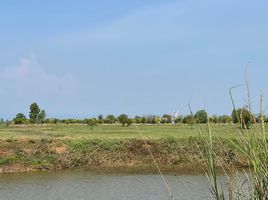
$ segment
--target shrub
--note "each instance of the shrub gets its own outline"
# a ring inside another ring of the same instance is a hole
[[[197,123],[207,123],[207,112],[204,110],[200,110],[196,112],[194,116],[195,119]]]
[[[240,108],[236,110],[234,109],[232,112],[232,119],[233,123],[238,123],[242,125],[240,126],[246,129],[248,129],[252,123],[253,121],[253,116],[251,112],[246,108],[244,107],[245,108]]]
[[[22,113],[18,113],[14,119],[13,120],[15,124],[24,124],[28,121],[27,120],[24,114]]]

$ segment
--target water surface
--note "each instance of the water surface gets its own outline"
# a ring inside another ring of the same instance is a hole
[[[89,172],[53,172],[39,173],[11,174],[4,174],[0,175],[0,200],[168,200],[169,198],[162,181],[159,175],[105,175],[93,174]],[[166,178],[170,185],[174,193],[175,199],[195,200],[196,199],[212,199],[208,187],[208,182],[205,176],[191,175],[167,175]]]

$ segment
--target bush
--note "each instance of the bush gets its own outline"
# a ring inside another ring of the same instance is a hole
[[[248,129],[252,123],[253,121],[253,116],[251,112],[246,108],[240,108],[236,110],[234,109],[232,112],[232,119],[233,123],[237,123],[241,124],[242,128]]]
[[[201,124],[206,123],[207,123],[207,112],[204,110],[200,110],[196,112],[194,116],[195,119],[197,123],[203,123]]]
[[[14,119],[13,120],[15,124],[25,124],[27,121],[27,119],[23,113],[18,113]]]
[[[122,115],[118,116],[118,121],[123,125],[121,126],[125,126],[125,124],[128,124],[129,120],[127,115],[125,114],[120,114]]]

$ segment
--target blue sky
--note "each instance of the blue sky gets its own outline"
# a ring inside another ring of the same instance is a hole
[[[250,80],[251,95],[253,107],[256,113],[259,106],[259,99],[261,92],[268,100],[268,28],[267,24],[268,16],[268,2],[264,0],[251,1],[211,0],[198,1],[194,0],[164,0],[145,0],[141,1],[105,0],[92,1],[88,0],[45,0],[12,0],[0,2],[0,86],[1,118],[11,118],[18,112],[28,113],[30,103],[36,102],[47,111],[48,117],[70,118],[75,117],[81,118],[111,113],[116,115],[123,113],[130,115],[156,114],[171,113],[178,111],[182,114],[188,114],[187,104],[189,99],[194,110],[205,108],[211,114],[230,114],[232,107],[228,93],[228,89],[232,86],[242,84],[234,93],[237,105],[241,106],[246,104],[246,92],[244,82],[245,68],[247,64]],[[264,100],[266,106],[268,101]]]

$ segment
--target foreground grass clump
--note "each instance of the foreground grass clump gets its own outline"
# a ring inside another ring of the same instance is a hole
[[[199,151],[196,147],[196,143],[201,146],[200,138],[196,137],[180,138],[168,137],[159,139],[147,139],[145,145],[143,140],[139,139],[78,139],[74,140],[66,139],[49,139],[45,138],[41,139],[0,140],[0,171],[5,172],[13,172],[35,170],[49,170],[72,169],[87,169],[96,171],[113,172],[139,172],[156,173],[157,170],[148,151],[148,147],[153,154],[158,164],[160,165],[163,172],[177,172],[181,173],[194,172],[203,172],[204,160],[200,155]],[[219,147],[216,152],[218,156],[222,159],[226,166],[232,163],[240,167],[244,167],[244,159],[237,152],[232,150],[232,145],[228,140],[224,139],[227,144],[226,148],[234,153],[232,160],[226,152],[227,150],[222,149],[219,144],[215,143],[215,146]]]
[[[237,114],[241,128],[240,130],[241,136],[236,143],[230,140],[230,142],[233,146],[245,159],[245,161],[249,167],[249,171],[244,171],[242,177],[236,165],[232,165],[232,173],[230,174],[226,172],[226,166],[221,162],[220,158],[217,154],[217,148],[214,144],[214,140],[212,136],[212,132],[210,128],[210,124],[208,124],[208,131],[209,137],[204,137],[202,132],[200,129],[200,133],[202,140],[202,148],[200,151],[206,161],[207,176],[211,184],[211,191],[215,199],[219,200],[230,199],[230,200],[237,199],[243,199],[264,200],[268,199],[268,141],[266,137],[266,132],[265,127],[263,110],[261,105],[260,116],[262,124],[261,126],[253,126],[249,129],[248,125],[245,125],[245,121],[242,115],[240,116]],[[222,184],[218,179],[218,175],[219,175],[216,165],[219,164],[225,172],[227,183],[227,188],[225,193]],[[252,114],[253,121],[256,121]],[[222,142],[223,150],[225,145]],[[261,104],[262,106],[262,98],[261,100]]]

